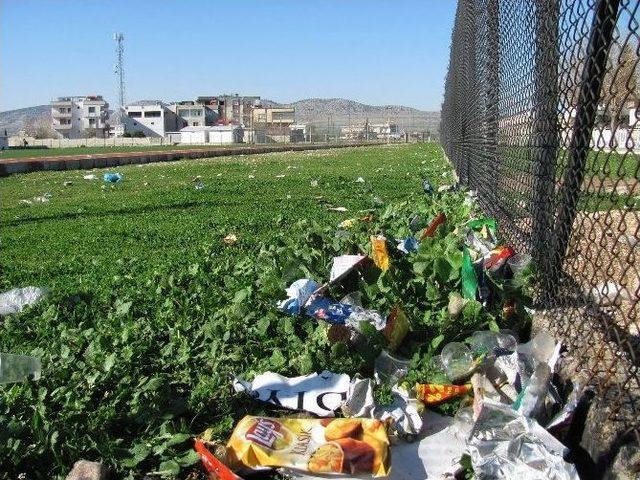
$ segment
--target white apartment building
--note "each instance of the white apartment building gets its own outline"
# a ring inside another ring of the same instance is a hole
[[[142,132],[147,137],[165,137],[167,132],[174,132],[187,125],[186,121],[178,117],[167,105],[160,101],[156,100],[144,100],[127,105],[124,110],[126,115],[124,129],[127,132],[132,133],[138,131]]]
[[[108,114],[108,104],[100,95],[90,95],[88,96],[79,96],[59,97],[51,102],[52,129],[64,138],[106,137],[108,133],[108,126],[107,122]]]

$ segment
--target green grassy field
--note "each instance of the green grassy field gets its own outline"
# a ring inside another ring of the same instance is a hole
[[[25,149],[15,148],[0,151],[0,159],[56,156],[75,155],[86,155],[106,153],[131,152],[154,151],[184,150],[187,149],[203,149],[218,148],[221,146],[211,145],[153,145],[151,146],[141,146],[87,147],[51,148],[29,148]]]
[[[124,181],[109,186],[102,183],[102,175],[106,170],[95,170],[96,180],[83,180],[84,171],[42,172],[1,179],[2,207],[0,223],[2,247],[2,287],[28,283],[57,286],[70,291],[88,285],[105,286],[125,262],[133,275],[177,264],[185,265],[201,256],[201,247],[215,245],[222,252],[221,239],[231,231],[240,237],[239,249],[250,248],[259,240],[265,240],[296,220],[305,219],[334,224],[345,218],[360,215],[359,210],[371,208],[376,197],[384,201],[402,198],[420,186],[422,162],[430,158],[440,160],[439,147],[433,145],[356,148],[352,149],[265,155],[120,167],[114,170],[124,174]],[[346,213],[328,211],[324,201],[348,208]],[[196,191],[192,179],[199,175],[206,187]],[[47,204],[32,200],[46,193],[52,194]],[[365,177],[365,183],[355,183],[359,176]],[[318,180],[318,187],[311,187],[311,180]],[[447,167],[440,165],[441,174]]]
[[[225,440],[236,421],[247,413],[265,413],[264,407],[245,396],[231,393],[229,375],[250,375],[269,370],[292,376],[324,370],[371,376],[373,356],[384,344],[375,330],[370,350],[358,354],[343,343],[329,343],[325,325],[316,319],[288,317],[277,312],[273,302],[284,297],[284,288],[296,278],[327,278],[333,256],[368,248],[369,235],[387,231],[393,236],[408,235],[408,221],[418,212],[425,220],[446,211],[448,227],[409,261],[399,257],[396,271],[363,288],[365,305],[386,312],[401,301],[411,318],[428,337],[446,342],[487,326],[496,317],[485,315],[476,301],[453,323],[447,313],[448,292],[459,288],[460,246],[453,228],[468,219],[469,209],[463,206],[464,191],[425,196],[421,183],[426,176],[436,185],[452,182],[451,172],[436,144],[422,144],[286,153],[122,167],[123,182],[106,186],[101,179],[104,170],[95,171],[97,180],[85,180],[83,171],[39,172],[0,179],[2,202],[0,221],[0,289],[31,285],[48,287],[50,298],[20,315],[5,317],[0,332],[2,351],[41,356],[43,365],[41,380],[0,387],[0,455],[5,478],[63,478],[77,459],[101,460],[115,470],[117,478],[140,478],[149,471],[156,478],[182,478],[199,469],[190,438],[211,426],[215,439]],[[430,360],[435,343],[428,343],[414,357],[412,381],[447,381],[431,376]],[[362,222],[350,232],[336,233],[341,220],[373,214],[374,223]],[[237,245],[227,246],[222,239],[231,232],[239,236]],[[197,191],[192,180],[198,175],[206,188]],[[345,212],[329,211],[326,203],[349,209]],[[48,202],[34,200],[49,193]]]

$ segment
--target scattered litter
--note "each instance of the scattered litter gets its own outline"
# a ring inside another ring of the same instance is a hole
[[[145,186],[149,186],[149,182],[144,182],[143,185]]]
[[[33,198],[33,201],[41,203],[45,203],[49,202],[52,195],[51,193],[44,193],[43,195],[36,197]]]
[[[39,380],[41,376],[41,361],[39,357],[12,354],[8,353],[0,353],[0,384],[23,382],[29,379],[34,380]]]
[[[289,194],[287,194],[286,197],[287,199],[291,199],[293,197]]]
[[[427,194],[432,194],[434,191],[433,187],[427,178],[422,182],[423,191]]]
[[[220,177],[222,176],[222,173],[219,173],[215,176]]]
[[[275,178],[284,178],[285,176],[285,174],[278,174],[280,175],[276,175]]]
[[[228,245],[232,245],[236,243],[238,241],[238,237],[234,234],[233,233],[229,234],[223,238],[223,242]]]
[[[387,248],[387,242],[385,237],[381,235],[376,236],[371,236],[370,238],[372,246],[372,257],[374,264],[384,272],[388,270],[390,265],[389,255]]]
[[[397,249],[401,251],[406,254],[417,252],[419,247],[419,243],[412,235],[400,241],[397,246]]]
[[[389,342],[387,348],[392,351],[395,351],[400,345],[410,330],[410,323],[403,309],[399,306],[395,306],[389,315],[383,332],[386,338]]]
[[[318,180],[313,180],[310,182],[310,186],[313,187],[318,187],[319,183]]]
[[[591,297],[595,303],[601,306],[607,306],[620,305],[622,301],[631,301],[631,296],[628,290],[615,282],[610,280],[610,281],[601,283],[592,288],[590,292]]]
[[[63,186],[70,186],[74,183],[71,181],[64,181],[63,184]]]
[[[338,281],[348,274],[360,265],[364,263],[367,257],[363,255],[342,255],[334,258],[330,274],[330,282]]]
[[[376,406],[373,412],[374,417],[386,423],[390,423],[390,430],[394,436],[398,437],[406,441],[413,442],[422,429],[423,423],[421,413],[424,409],[423,405],[416,399],[411,397],[409,392],[404,388],[394,384],[392,391],[392,403],[384,406]]]
[[[249,179],[254,179],[255,177],[256,176],[251,174],[249,175],[248,176]]]
[[[446,221],[446,217],[444,213],[440,213],[429,225],[423,232],[420,238],[420,242],[421,241],[428,237],[433,237],[438,227]]]
[[[356,179],[356,183],[365,183],[365,181],[363,177],[359,177]]]
[[[197,181],[199,182],[195,183],[195,189],[197,190],[201,190],[205,188],[205,186],[203,182],[201,181]]]
[[[47,292],[45,289],[37,287],[29,286],[28,287],[16,288],[6,291],[0,294],[0,316],[11,314],[20,313],[25,307],[34,305],[46,296]]]
[[[96,175],[94,174],[85,174],[84,176],[83,174],[83,179],[88,180],[94,180],[96,179]]]
[[[466,395],[472,391],[471,385],[467,384],[463,385],[452,385],[430,384],[416,384],[415,388],[416,396],[418,399],[427,405],[436,405],[450,399]]]
[[[567,452],[567,448],[557,440],[534,420],[519,414],[507,405],[487,401],[483,404],[479,417],[472,428],[468,443],[468,447],[474,472],[479,478],[513,478],[534,479],[541,478],[561,480],[569,480],[580,479],[574,466],[564,461],[563,457]]]
[[[278,418],[245,416],[236,426],[225,448],[227,463],[231,469],[236,471],[286,467],[305,472],[320,473],[368,474],[377,477],[387,476],[390,469],[389,441],[384,423],[374,419],[353,418],[318,419],[312,418]]]
[[[104,182],[111,183],[117,183],[121,181],[122,181],[123,177],[120,173],[105,173],[103,177]]]
[[[471,351],[466,344],[459,342],[451,342],[444,346],[441,353],[441,360],[444,367],[444,370],[450,380],[454,380],[465,377],[470,374],[476,365]]]
[[[304,306],[314,292],[320,288],[320,284],[310,279],[299,279],[293,283],[286,289],[287,299],[277,303],[278,309],[291,315],[300,315]]]
[[[351,378],[345,374],[336,374],[328,371],[324,371],[319,374],[315,373],[301,377],[288,378],[272,372],[267,372],[257,376],[253,381],[248,382],[236,377],[234,378],[233,387],[236,392],[244,392],[257,400],[292,410],[306,411],[323,417],[334,416],[334,412],[340,409],[343,402],[348,401],[352,385]]]
[[[468,300],[464,298],[457,292],[453,292],[449,294],[448,313],[453,317],[457,317],[462,311],[465,305],[467,304]]]
[[[20,198],[19,203],[24,204],[32,205],[31,204],[33,203],[32,200],[25,199],[21,199]]]
[[[405,359],[391,355],[389,352],[383,350],[374,362],[374,377],[377,383],[395,385],[407,375],[410,363],[410,359]]]
[[[343,207],[327,207],[328,210],[339,212],[344,212],[348,211],[347,208]]]

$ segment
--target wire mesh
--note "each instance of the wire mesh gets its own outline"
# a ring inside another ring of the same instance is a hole
[[[440,132],[443,148],[458,172],[461,182],[478,192],[479,203],[485,212],[498,220],[502,237],[516,249],[532,254],[538,270],[537,308],[551,330],[563,340],[575,361],[575,370],[586,371],[610,420],[640,441],[640,311],[640,278],[635,256],[640,248],[638,175],[640,148],[640,65],[640,0],[459,0],[454,26]]]

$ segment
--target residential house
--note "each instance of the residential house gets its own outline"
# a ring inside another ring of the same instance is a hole
[[[51,102],[52,129],[63,138],[70,138],[103,137],[107,136],[109,129],[107,121],[108,117],[108,104],[100,95],[91,95],[87,96],[75,96],[59,97]]]
[[[146,137],[165,137],[166,132],[174,132],[182,128],[187,125],[185,120],[179,117],[165,104],[158,100],[142,100],[128,105],[124,108],[126,115],[124,130],[130,133],[141,131]]]

